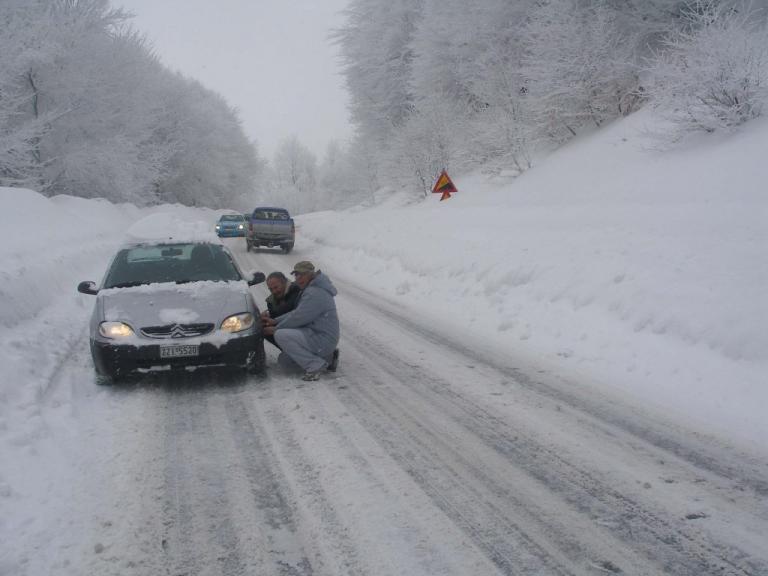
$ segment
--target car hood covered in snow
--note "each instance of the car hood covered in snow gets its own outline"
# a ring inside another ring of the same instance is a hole
[[[195,282],[181,285],[169,283],[118,289],[108,289],[99,293],[100,320],[125,322],[136,329],[148,326],[158,326],[178,324],[213,323],[217,328],[223,319],[230,315],[246,312],[254,312],[253,304],[248,292],[248,285],[244,282]]]

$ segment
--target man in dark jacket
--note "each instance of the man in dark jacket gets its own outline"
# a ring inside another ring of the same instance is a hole
[[[280,349],[274,338],[273,330],[267,330],[267,319],[274,319],[293,310],[296,306],[299,300],[301,293],[301,288],[295,282],[289,282],[288,278],[281,272],[277,271],[271,273],[267,276],[266,283],[271,295],[266,298],[267,310],[263,311],[261,315],[263,323],[265,327],[265,339]]]
[[[307,261],[302,261],[295,265],[292,273],[302,291],[298,304],[294,310],[267,321],[268,326],[274,326],[274,337],[282,351],[278,360],[280,364],[288,368],[300,367],[304,372],[303,380],[319,380],[319,373],[324,369],[334,370],[338,359],[337,347],[340,333],[338,316],[334,299],[337,292],[329,278]]]

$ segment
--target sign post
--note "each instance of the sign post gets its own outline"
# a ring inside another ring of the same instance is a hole
[[[451,197],[451,193],[459,192],[448,175],[446,170],[443,170],[439,176],[432,190],[432,193],[438,193],[442,194],[440,201],[442,201]]]

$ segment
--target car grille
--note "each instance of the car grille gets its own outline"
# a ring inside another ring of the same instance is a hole
[[[157,326],[145,327],[141,329],[141,334],[147,337],[159,339],[178,338],[185,338],[197,336],[201,336],[207,334],[213,330],[214,325],[209,323],[199,323],[197,324],[172,324],[161,326]]]

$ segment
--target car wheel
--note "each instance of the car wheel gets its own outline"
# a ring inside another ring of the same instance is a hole
[[[96,384],[100,386],[107,386],[112,385],[117,383],[123,379],[125,374],[118,368],[101,371],[97,370],[96,373]]]
[[[246,369],[249,374],[262,375],[264,374],[266,365],[266,358],[263,340],[255,347],[257,348],[251,353],[250,353],[246,362]]]
[[[249,252],[251,251],[252,247],[251,243],[247,241],[246,242],[246,251]]]
[[[292,244],[290,245],[285,245],[281,246],[282,249],[285,254],[289,254],[292,250],[293,249],[293,245]]]
[[[96,373],[95,383],[99,386],[108,386],[113,384],[113,380],[110,376],[100,373]]]

